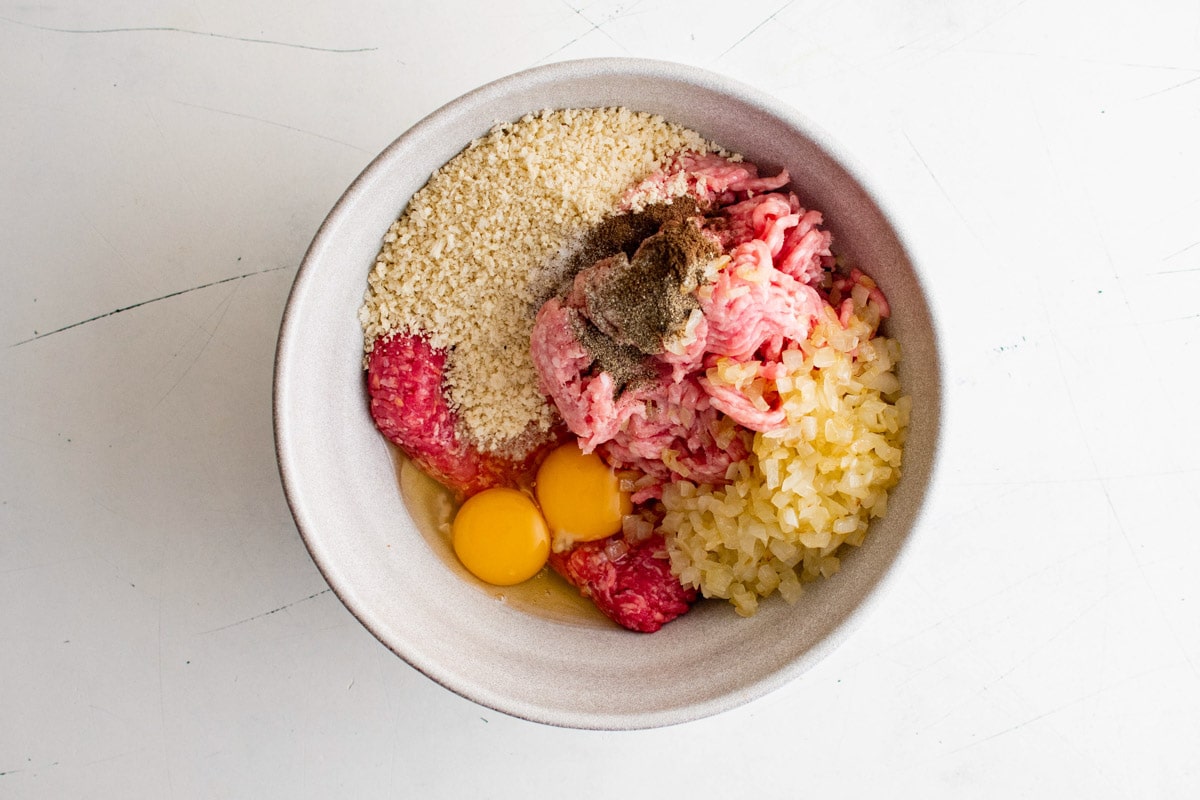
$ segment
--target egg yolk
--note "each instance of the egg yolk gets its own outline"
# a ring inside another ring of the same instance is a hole
[[[633,512],[629,493],[621,490],[619,477],[594,453],[584,455],[575,442],[555,448],[539,467],[535,486],[538,502],[554,537],[556,548],[573,542],[592,541],[610,536],[622,530],[622,518]]]
[[[492,488],[472,496],[461,506],[452,523],[452,537],[454,550],[462,564],[475,576],[490,584],[504,586],[520,583],[534,576],[546,563],[550,549],[550,536],[544,518],[531,498],[519,491],[506,488]]]

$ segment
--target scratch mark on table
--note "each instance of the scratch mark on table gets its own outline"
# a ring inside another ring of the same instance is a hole
[[[290,268],[290,265],[270,268],[229,277],[169,293],[161,296],[141,301],[58,328],[54,330],[38,334],[30,338],[13,343],[9,347],[16,347],[54,335],[93,322],[153,303],[223,284]]]
[[[89,767],[109,762],[128,757],[135,754],[143,752],[145,748],[139,748],[127,751],[86,762],[80,765],[83,767]]]
[[[939,191],[947,201],[952,209],[963,223],[965,228],[980,245],[984,246],[983,240],[976,232],[946,188],[941,182],[930,165],[905,130],[901,128],[901,133]]]
[[[789,0],[786,3],[737,40],[725,50],[719,54],[715,60],[719,60],[736,48],[767,24],[775,19],[780,14],[792,6],[795,0]]]
[[[160,723],[160,733],[163,750],[163,759],[170,796],[174,796],[174,788],[170,754],[168,747],[169,739],[166,720],[166,706],[163,673],[163,661],[162,646],[163,642],[162,619],[162,600],[160,595],[157,605],[157,662],[158,684],[158,699]],[[160,549],[160,554],[165,554],[166,545],[165,538]]]
[[[1017,723],[977,741],[972,742],[949,752],[949,756],[984,744],[988,742],[1019,730],[1027,726],[1059,713],[1116,688],[1126,683],[1143,678],[1148,675],[1170,668],[1166,666],[1160,666],[1142,672],[1104,686]]]
[[[1200,671],[1191,656],[1189,648],[1185,645],[1170,618],[1149,576],[1146,572],[1144,563],[1139,556],[1114,504],[1107,486],[1102,481],[1103,493],[1104,497],[1114,521],[1124,540],[1137,570],[1153,602],[1159,613],[1165,628],[1170,634],[1175,643],[1194,676],[1200,678]]]
[[[350,148],[358,152],[373,155],[374,152],[348,142],[331,137],[312,131],[263,118],[218,108],[191,103],[179,100],[171,100],[177,105],[188,107],[261,123],[293,132],[313,137]]]
[[[27,571],[52,567],[88,560],[92,556],[75,556],[70,558],[56,559],[20,567],[16,567],[0,570],[0,576],[4,576]]]
[[[127,523],[133,523],[130,517],[98,499],[94,494],[91,498],[93,505],[101,508],[123,521]]]
[[[329,587],[308,596],[286,604],[277,608],[213,629],[203,632],[203,634],[207,634],[221,631],[263,618],[285,610],[299,604],[329,593],[332,591]]]
[[[548,60],[577,42],[585,36],[593,31],[589,30],[581,35],[573,38],[563,45],[548,54],[537,60],[534,64],[542,64]]]
[[[1200,71],[1193,67],[1159,63],[1097,58],[1071,57],[1056,54],[1055,57],[1075,63],[1090,64],[1136,69],[1145,69],[1180,72],[1185,72],[1194,74]]]
[[[1029,662],[1052,644],[1060,639],[1064,634],[1097,608],[1110,599],[1106,593],[1095,599],[1087,605],[1063,625],[1059,626],[1049,637],[1026,652],[1021,657],[1010,664],[1008,668],[989,683],[989,685],[999,684],[1018,669]]]
[[[946,626],[956,626],[959,619],[1006,595],[1023,593],[1025,585],[1041,580],[1046,574],[1059,571],[1064,564],[1077,558],[1082,554],[1107,547],[1104,542],[1097,542],[1092,545],[1055,560],[1013,582],[1009,583],[974,602],[956,609],[945,616],[900,639],[893,641],[871,653],[864,661],[869,661],[895,650],[903,650],[908,643]],[[1098,600],[1058,632],[1065,630],[1102,600]],[[925,669],[943,660],[944,656],[919,670]],[[1037,648],[1034,653],[1044,647],[1048,642]],[[1001,679],[1009,673],[1011,669],[1001,675]],[[978,638],[965,633],[970,638]]]
[[[207,350],[228,312],[236,295],[239,284],[235,284],[233,290],[221,304],[219,316],[207,336],[203,344],[191,359],[187,366],[167,390],[159,398],[151,410],[152,412],[158,408],[168,396],[172,394]]]
[[[1123,540],[1137,572],[1157,610],[1165,627],[1170,633],[1194,675],[1200,677],[1200,671],[1170,620],[1168,615],[1130,535],[1121,518],[1112,499],[1108,480],[1099,477],[1099,464],[1084,427],[1070,382],[1065,382],[1065,392],[1072,414],[1084,434],[1083,439],[1084,449],[1099,480],[1100,489],[1112,518]],[[1061,345],[1055,335],[1051,334],[1052,349],[1061,375],[1066,373],[1062,364]],[[1049,314],[1046,309],[1043,301],[1043,312]]]
[[[129,33],[175,33],[249,43],[283,47],[320,52],[343,54],[371,52],[380,49],[377,47],[343,48],[332,48],[266,39],[255,38],[168,26],[137,26],[90,29],[81,29],[61,28],[36,24],[1,16],[0,21],[32,29],[49,32],[79,35],[95,35]]]
[[[964,33],[958,38],[936,52],[935,55],[943,55],[987,31],[1025,5],[1029,0],[1021,0],[1008,8],[1001,11],[994,17],[975,28]]]
[[[1165,262],[1175,258],[1187,252],[1200,245],[1200,239],[1177,251],[1161,259]],[[1161,271],[1155,274],[1168,274],[1176,272],[1185,272],[1196,271],[1200,268],[1186,268],[1178,270]]]
[[[1183,88],[1200,80],[1200,74],[1187,80],[1174,84],[1144,95],[1135,98],[1135,102],[1145,100]]]
[[[534,63],[541,64],[569,47],[593,32],[599,32],[623,50],[629,52],[623,44],[612,37],[607,31],[603,30],[603,26],[612,19],[596,23],[589,19],[578,9],[563,0],[563,4],[577,16],[590,26],[589,29],[571,39],[564,44]]]
[[[1036,485],[1046,486],[1087,484],[1102,481],[1118,481],[1138,478],[1169,477],[1200,473],[1200,468],[1186,468],[1180,469],[1151,471],[1139,470],[1122,473],[1112,473],[1072,478],[1042,478],[1032,481],[1028,478],[1016,478],[1009,480],[981,481],[953,481],[952,485],[962,487],[1016,487],[1020,488]]]
[[[27,771],[24,767],[17,769],[12,769],[0,772],[0,777],[21,773]],[[57,761],[34,769],[46,769],[52,767],[58,766],[60,762]]]

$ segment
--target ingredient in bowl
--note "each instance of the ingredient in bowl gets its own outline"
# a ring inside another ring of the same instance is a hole
[[[847,311],[840,319],[827,304],[810,337],[782,354],[782,369],[774,381],[785,420],[781,426],[754,436],[753,458],[734,466],[730,485],[716,488],[681,480],[664,488],[662,529],[666,532],[673,569],[684,583],[699,587],[705,596],[729,599],[741,615],[754,614],[759,598],[778,590],[790,603],[799,598],[802,583],[835,574],[841,566],[837,552],[843,544],[860,545],[866,536],[869,520],[886,514],[888,491],[899,480],[904,433],[910,412],[910,398],[898,395],[899,384],[892,370],[900,355],[897,341],[874,336],[881,308],[856,284],[862,303],[847,297]]]
[[[533,270],[551,265],[583,235],[610,215],[630,185],[656,170],[670,154],[686,149],[706,153],[714,147],[694,132],[649,114],[614,108],[546,111],[497,126],[437,171],[410,200],[401,218],[390,227],[368,280],[369,286],[360,314],[368,354],[378,340],[396,332],[424,335],[433,348],[454,355],[446,360],[443,381],[447,405],[459,418],[459,436],[485,450],[523,456],[552,429],[556,415],[539,392],[529,350],[532,310],[542,298]]]
[[[461,506],[452,523],[453,548],[460,561],[475,576],[492,585],[507,586],[523,582],[538,573],[546,563],[550,550],[550,536],[545,522],[535,503],[525,494],[517,490],[502,487],[488,489],[472,496]]]
[[[697,598],[696,589],[682,585],[672,573],[662,537],[655,536],[647,540],[630,544],[618,538],[584,543],[567,552],[550,554],[550,565],[561,575],[594,603],[601,612],[627,629],[642,632],[653,632],[687,611]]]
[[[551,531],[554,550],[559,551],[568,549],[575,543],[606,538],[622,531],[622,520],[633,511],[629,492],[621,489],[619,476],[596,453],[584,454],[574,442],[559,446],[547,456],[538,469],[535,486],[537,501]]]
[[[870,520],[886,512],[888,490],[898,481],[909,406],[894,372],[900,345],[876,334],[890,308],[881,290],[864,272],[837,267],[820,212],[802,206],[784,170],[770,176],[685,129],[621,108],[543,112],[494,128],[435,173],[386,235],[361,312],[372,413],[380,430],[431,475],[466,499],[449,527],[457,555],[472,573],[491,584],[511,585],[549,565],[615,622],[634,631],[652,631],[686,611],[699,596],[729,599],[741,615],[754,614],[760,598],[776,592],[795,603],[805,582],[838,571],[842,546],[862,544]]]
[[[367,379],[371,414],[381,432],[435,479],[452,489],[460,499],[486,489],[513,481],[514,476],[532,475],[538,451],[519,461],[506,453],[489,452],[470,443],[459,430],[458,415],[450,408],[443,389],[446,352],[433,348],[424,336],[397,332],[378,341],[369,356]]]

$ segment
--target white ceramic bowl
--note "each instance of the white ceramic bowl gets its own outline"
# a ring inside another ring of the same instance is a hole
[[[832,650],[875,596],[917,523],[935,458],[941,407],[938,343],[917,270],[908,257],[900,237],[831,142],[793,110],[757,91],[695,68],[645,60],[603,59],[555,64],[506,77],[457,99],[420,121],[379,155],[346,191],[320,227],[299,270],[282,322],[276,361],[274,407],[278,462],[286,494],[299,530],[318,567],[342,602],[381,642],[425,675],[463,696],[504,713],[549,724],[596,729],[631,729],[683,722],[734,707],[795,678]],[[405,472],[409,502],[402,500],[393,450],[371,424],[361,362],[361,333],[357,313],[383,234],[430,174],[493,125],[542,108],[618,106],[660,114],[758,162],[767,174],[786,166],[804,205],[823,210],[838,252],[865,269],[884,287],[893,310],[888,331],[905,349],[900,376],[914,403],[903,478],[890,499],[887,517],[875,523],[864,545],[846,554],[840,574],[811,585],[794,607],[775,596],[751,619],[741,619],[726,602],[705,602],[652,636],[627,631],[560,597],[545,605],[529,604],[527,595],[486,590],[465,575],[430,523],[438,496]]]

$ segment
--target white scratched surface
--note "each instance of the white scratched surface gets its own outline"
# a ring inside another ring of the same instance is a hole
[[[1200,6],[1192,0],[1145,2],[769,0],[754,5],[556,0],[509,2],[7,2],[0,4],[0,798],[426,797],[805,796],[1183,798],[1200,796],[1200,412]],[[330,205],[371,157],[420,117],[475,85],[534,64],[599,55],[662,57],[716,70],[777,95],[841,141],[907,234],[930,285],[945,345],[947,397],[944,460],[922,529],[888,594],[846,644],[799,681],[743,708],[680,727],[628,734],[558,730],[508,718],[447,693],[385,650],[341,607],[311,563],[286,508],[274,463],[269,402],[274,336],[301,255]]]

